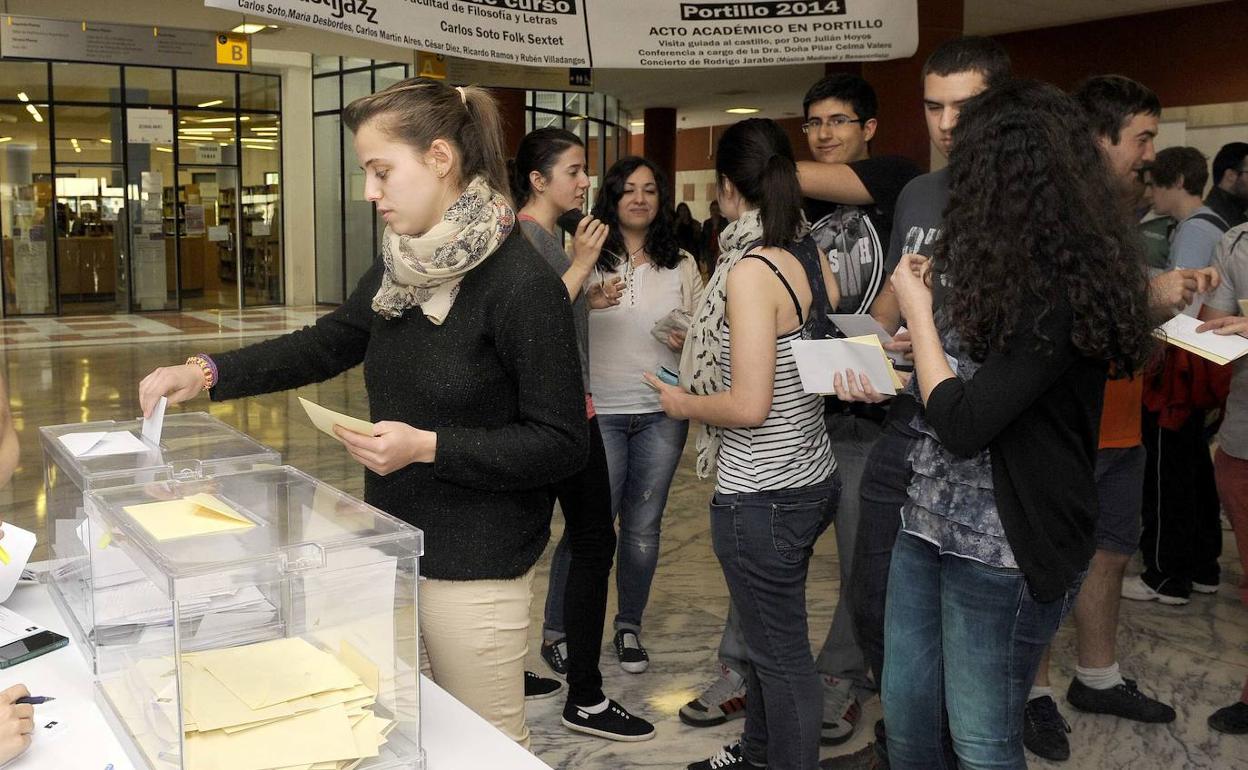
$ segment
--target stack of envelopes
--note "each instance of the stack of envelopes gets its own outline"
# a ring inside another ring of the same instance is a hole
[[[187,653],[182,656],[183,716],[186,770],[348,770],[377,755],[394,723],[374,714],[377,682],[376,668],[346,643],[337,657],[295,637],[224,649]]]

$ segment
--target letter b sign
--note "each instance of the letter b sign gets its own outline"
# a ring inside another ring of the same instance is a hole
[[[249,40],[247,35],[223,34],[218,34],[216,38],[216,63],[220,65],[229,65],[241,67],[249,67]]]

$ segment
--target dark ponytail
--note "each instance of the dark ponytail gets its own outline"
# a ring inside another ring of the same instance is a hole
[[[763,228],[763,246],[788,248],[795,239],[802,219],[802,197],[796,171],[796,164],[788,137],[773,120],[755,118],[741,121],[728,128],[719,140],[716,155],[716,180],[729,179],[747,202],[759,209]]]
[[[537,129],[527,134],[520,143],[514,162],[510,164],[510,186],[516,207],[520,208],[527,204],[533,195],[533,191],[530,176],[531,172],[536,171],[544,178],[549,179],[554,165],[562,153],[570,147],[584,147],[581,139],[569,131],[554,127],[546,127]]]

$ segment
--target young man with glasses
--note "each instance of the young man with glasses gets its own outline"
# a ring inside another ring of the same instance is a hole
[[[860,76],[838,73],[821,79],[809,89],[803,101],[805,120],[802,126],[813,160],[797,164],[806,216],[812,225],[812,237],[827,256],[842,294],[835,313],[866,314],[887,280],[886,260],[894,207],[903,187],[920,172],[912,161],[898,156],[871,157],[869,143],[877,132],[878,101],[873,87]],[[861,713],[859,702],[875,692],[855,637],[849,603],[839,602],[816,664],[824,684],[822,743],[835,746],[852,738]],[[874,404],[848,404],[828,398],[825,422],[842,477],[841,504],[835,522],[842,587],[849,585],[858,521],[858,487],[867,453],[880,430],[886,410]],[[700,696],[680,709],[681,720],[692,726],[710,726],[744,715],[747,656],[743,638],[731,613],[719,649],[721,676]]]
[[[1223,146],[1215,156],[1212,165],[1212,177],[1214,185],[1204,203],[1217,214],[1232,228],[1248,221],[1248,142],[1234,142]]]

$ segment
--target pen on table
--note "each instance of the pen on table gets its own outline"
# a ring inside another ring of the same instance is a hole
[[[36,705],[41,705],[47,702],[55,700],[55,697],[43,696],[24,696],[14,701],[15,704]]]

